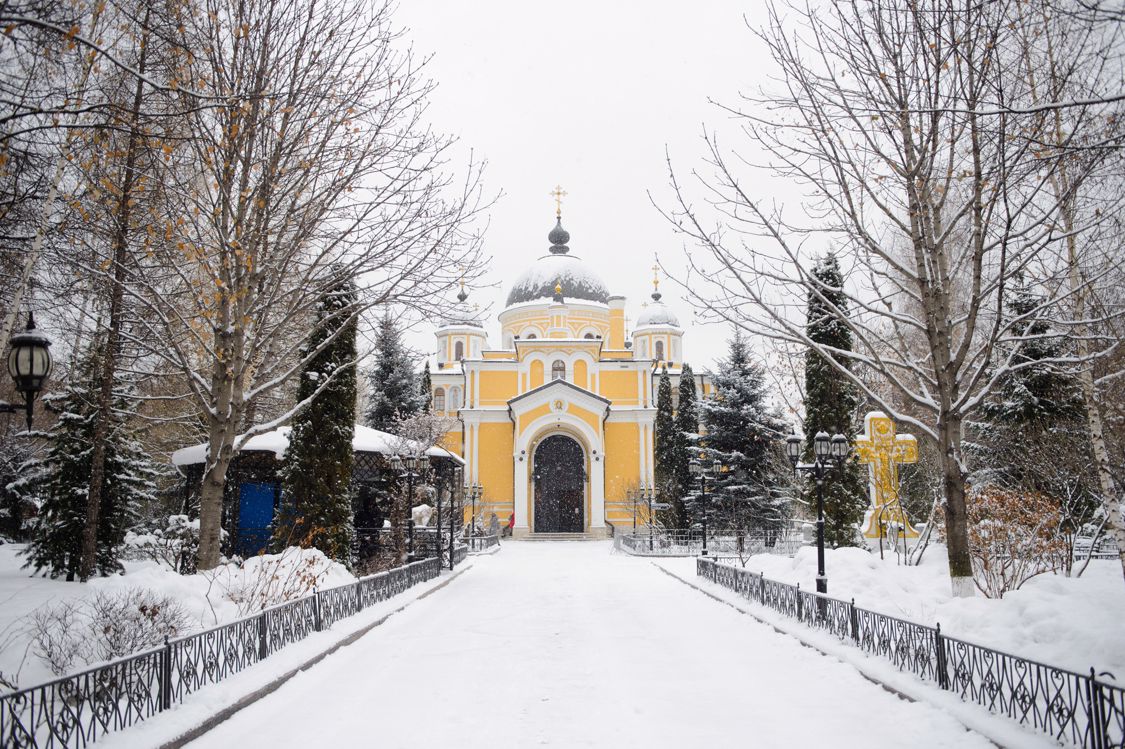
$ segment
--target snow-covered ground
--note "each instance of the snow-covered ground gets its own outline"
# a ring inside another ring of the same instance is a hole
[[[25,547],[20,544],[2,544],[0,548],[0,673],[25,688],[56,677],[34,651],[31,618],[37,610],[100,592],[113,593],[142,589],[173,598],[184,610],[193,629],[201,629],[231,620],[260,607],[253,598],[277,593],[287,582],[292,590],[314,579],[322,589],[352,582],[355,578],[341,565],[331,562],[314,550],[284,556],[270,555],[249,559],[243,567],[231,566],[220,568],[214,574],[182,576],[152,561],[125,561],[126,574],[94,579],[85,584],[32,576],[19,554]],[[273,587],[263,590],[266,581]]]
[[[898,747],[904,745],[984,747],[990,743],[937,707],[903,700],[865,679],[853,667],[822,655],[671,578],[647,560],[611,554],[608,543],[511,543],[498,555],[475,559],[472,568],[445,588],[411,606],[193,743],[192,747],[391,746],[525,747],[534,745],[575,746],[727,747],[768,746]],[[115,745],[144,746],[139,734],[124,733]]]
[[[951,597],[946,553],[943,546],[930,546],[918,567],[899,566],[893,553],[881,561],[879,555],[859,549],[825,550],[829,595],[846,600],[854,596],[857,606],[932,626],[939,622],[947,635],[1083,673],[1092,667],[1113,674],[1119,683],[1125,683],[1125,585],[1120,564],[1113,560],[1093,560],[1080,579],[1047,574],[1029,580],[1020,590],[1007,592],[1003,599],[958,599]],[[816,548],[804,547],[794,558],[766,555],[751,556],[745,569],[788,584],[800,583],[802,589],[815,590]],[[659,563],[683,576],[694,576],[695,559],[662,559]]]

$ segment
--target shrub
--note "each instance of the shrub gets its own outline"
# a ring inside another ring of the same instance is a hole
[[[968,526],[970,553],[973,561],[974,581],[983,594],[990,598],[1002,598],[1005,592],[1018,589],[1028,580],[1037,575],[1058,569],[1066,554],[1066,542],[1060,531],[1057,505],[1046,495],[1040,492],[1020,492],[991,486],[970,492],[968,507]]]

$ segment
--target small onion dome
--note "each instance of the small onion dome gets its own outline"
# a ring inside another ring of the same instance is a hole
[[[552,254],[566,254],[569,250],[568,243],[570,239],[570,234],[561,226],[561,217],[559,217],[555,226],[549,233],[548,238],[551,243],[549,250]]]
[[[666,326],[679,327],[679,320],[673,311],[660,300],[662,296],[658,291],[652,294],[653,303],[647,306],[639,316],[634,329],[649,326]]]
[[[468,308],[465,303],[468,298],[468,295],[463,284],[457,296],[459,304],[451,311],[451,314],[442,321],[441,327],[460,327],[465,326],[483,328],[483,325],[476,310]]]

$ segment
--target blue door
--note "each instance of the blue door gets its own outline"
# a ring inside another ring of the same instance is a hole
[[[270,539],[270,526],[274,511],[275,484],[267,483],[244,483],[240,485],[239,525],[236,543],[236,553],[244,557],[254,555],[266,548]]]

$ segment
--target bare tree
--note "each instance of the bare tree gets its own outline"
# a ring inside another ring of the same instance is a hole
[[[856,373],[837,367],[881,407],[915,428],[939,453],[952,592],[960,597],[974,594],[966,521],[966,470],[962,453],[963,425],[997,381],[1020,364],[1006,356],[1030,319],[1049,319],[1056,330],[1076,331],[1076,321],[1063,312],[1078,290],[1066,285],[1065,236],[1081,240],[1098,226],[1100,213],[1085,211],[1065,234],[1058,229],[1059,206],[1074,190],[1060,196],[1051,187],[1060,163],[1040,158],[1045,122],[1040,113],[1018,113],[1031,98],[1015,22],[1026,4],[1003,2],[980,4],[935,0],[909,4],[857,1],[769,9],[768,24],[758,32],[779,70],[778,89],[744,97],[743,106],[723,110],[739,119],[748,142],[741,151],[729,151],[708,134],[710,174],[693,173],[707,206],[698,208],[670,166],[675,205],[664,214],[704,251],[688,254],[689,273],[682,283],[704,314],[767,337],[809,346],[830,361],[855,362]],[[853,332],[855,351],[832,350],[807,338],[799,314],[802,295],[822,287],[809,271],[810,259],[826,240],[851,267],[845,290],[852,315],[836,314]],[[1042,287],[1044,302],[1022,319],[1002,315],[1007,288],[1018,275]],[[800,185],[807,194],[801,211],[763,201],[753,178],[763,173]],[[1089,363],[1118,345],[1101,339],[1087,351],[1069,353],[1056,364]],[[1070,185],[1085,184],[1105,162],[1090,158],[1073,168]],[[1095,273],[1080,280],[1081,289],[1105,285],[1107,275]],[[1120,313],[1105,312],[1081,321],[1092,327]],[[979,114],[999,100],[1006,105],[1001,113]]]
[[[312,311],[322,294],[349,278],[359,287],[358,301],[320,323],[337,329],[372,306],[397,303],[429,310],[439,291],[457,282],[460,266],[476,268],[479,245],[467,228],[479,209],[478,168],[471,164],[460,183],[449,176],[444,159],[452,142],[431,132],[421,119],[431,84],[409,51],[402,51],[386,5],[378,1],[339,5],[277,0],[253,0],[235,5],[209,0],[183,20],[186,78],[207,94],[225,97],[222,107],[194,109],[184,120],[179,140],[166,150],[162,182],[168,195],[167,211],[149,216],[144,261],[125,289],[147,312],[135,342],[186,384],[187,393],[204,415],[209,447],[200,500],[199,569],[208,570],[220,562],[220,520],[227,467],[246,439],[286,421],[309,400],[239,433],[247,407],[288,383],[319,350],[298,351],[302,338],[288,333],[314,325]]]

